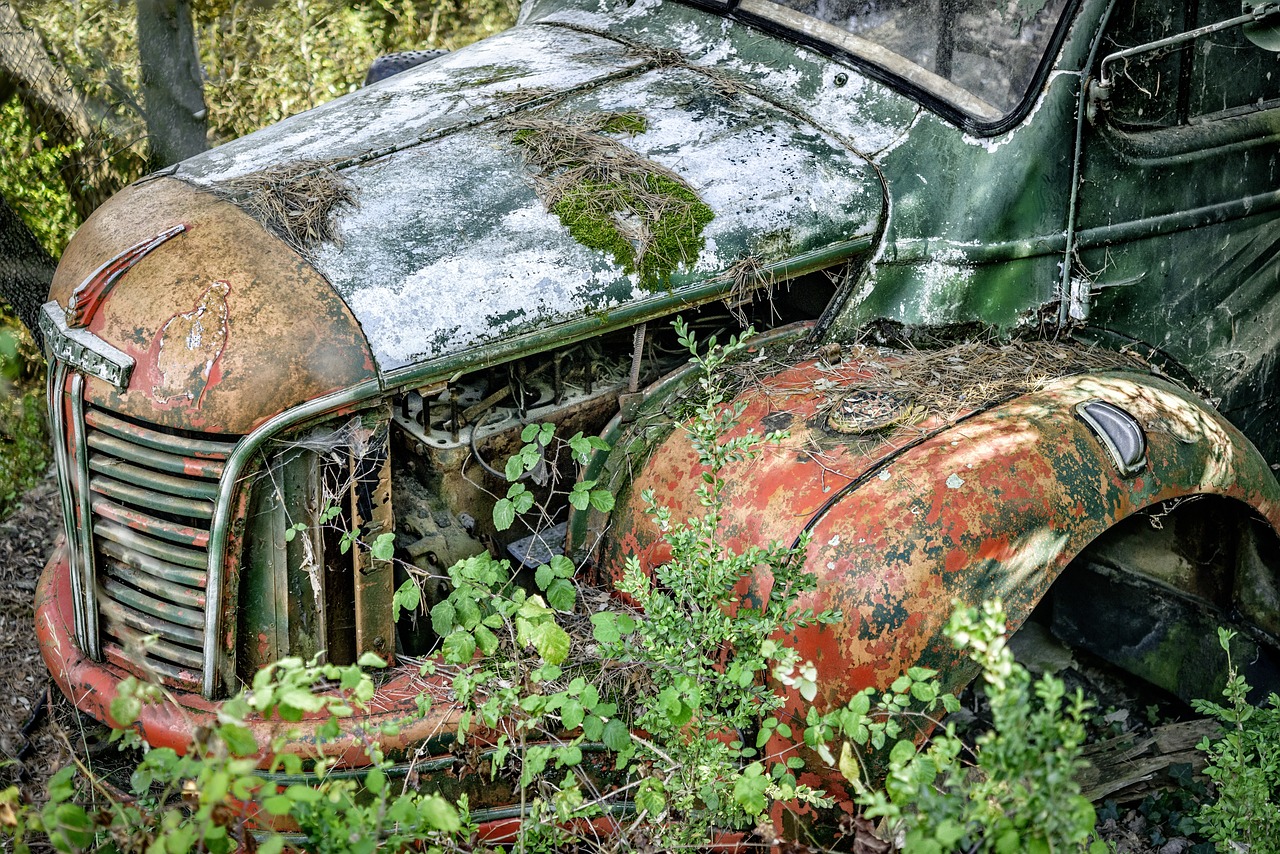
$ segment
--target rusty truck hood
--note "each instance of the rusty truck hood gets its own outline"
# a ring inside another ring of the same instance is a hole
[[[140,366],[126,390],[91,382],[89,400],[128,415],[174,428],[244,433],[288,407],[376,376],[385,384],[434,380],[474,365],[592,335],[728,296],[736,288],[829,267],[871,249],[883,221],[884,189],[873,158],[903,138],[918,110],[909,102],[794,46],[774,42],[766,50],[794,60],[780,67],[746,54],[769,39],[742,26],[668,3],[669,27],[698,35],[680,50],[623,37],[561,21],[526,24],[207,152],[129,188],[98,210],[68,247],[51,293],[64,309],[73,289],[108,259],[182,222],[193,227],[148,254],[114,285],[89,331],[134,356]],[[594,246],[554,214],[516,135],[522,120],[590,127],[603,116],[627,116],[619,127],[600,131],[629,159],[688,188],[709,214],[691,253],[648,281],[610,252]],[[299,172],[324,175],[351,202],[331,204],[287,185]],[[212,333],[184,351],[174,335],[188,327]],[[294,234],[271,223],[276,218],[304,223]]]
[[[175,177],[216,192],[300,159],[331,165],[354,193],[354,203],[331,212],[338,239],[318,245],[307,257],[352,308],[383,375],[503,342],[511,350],[528,337],[556,340],[562,324],[594,317],[600,327],[621,325],[650,306],[656,307],[733,287],[733,266],[748,258],[753,265],[826,266],[869,245],[879,226],[883,203],[882,185],[871,163],[767,90],[688,62],[674,53],[558,25],[523,25],[191,159],[180,166]],[[625,270],[609,252],[583,245],[545,204],[515,137],[514,120],[536,118],[572,124],[605,114],[638,116],[641,133],[612,133],[611,138],[650,163],[677,175],[712,211],[698,254],[658,287]]]

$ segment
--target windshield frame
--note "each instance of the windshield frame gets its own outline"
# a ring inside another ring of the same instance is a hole
[[[771,7],[787,9],[767,0],[680,0],[685,3],[736,20],[774,36],[796,43],[854,67],[867,76],[900,92],[945,120],[977,136],[985,137],[998,135],[1021,123],[1032,109],[1061,51],[1069,30],[1081,11],[1083,0],[1068,0],[1026,89],[1012,110],[1004,114],[982,115],[982,109],[973,103],[968,110],[964,105],[969,102],[990,106],[962,88],[899,56],[886,48],[829,24],[810,18],[816,26],[790,26],[780,18],[761,13]],[[823,38],[823,33],[832,33],[832,39]]]

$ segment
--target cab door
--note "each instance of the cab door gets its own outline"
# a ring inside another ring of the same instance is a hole
[[[1116,0],[1091,72],[1088,116],[1083,131],[1073,273],[1077,292],[1088,291],[1085,325],[1117,344],[1134,342],[1173,372],[1183,370],[1254,442],[1272,462],[1280,461],[1280,377],[1277,371],[1280,322],[1280,54],[1253,45],[1239,24],[1154,50],[1143,46],[1241,16],[1240,0]]]

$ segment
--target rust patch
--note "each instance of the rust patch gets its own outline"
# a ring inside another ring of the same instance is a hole
[[[971,605],[999,595],[1005,602],[1012,628],[1019,626],[1065,566],[1097,535],[1143,509],[1187,495],[1212,494],[1239,500],[1280,529],[1280,488],[1262,457],[1234,427],[1188,392],[1160,379],[1136,372],[1091,373],[1044,379],[1014,398],[954,410],[938,405],[918,424],[901,424],[874,438],[830,434],[823,409],[831,395],[896,378],[894,357],[885,355],[877,366],[806,362],[755,381],[737,398],[744,415],[731,437],[761,428],[780,411],[791,415],[790,437],[723,471],[725,512],[718,540],[731,547],[793,541],[804,531],[812,535],[805,566],[818,577],[818,587],[799,602],[801,608],[840,610],[842,622],[803,628],[789,641],[819,669],[820,706],[831,707],[865,687],[884,687],[911,665],[938,668],[950,688],[958,688],[974,675],[942,633],[956,599]],[[658,444],[631,483],[624,486],[600,555],[602,569],[617,578],[628,553],[650,568],[663,560],[662,539],[640,496],[647,489],[677,519],[702,512],[689,485],[701,472],[687,435],[679,429]],[[1148,430],[1148,469],[1141,478],[1126,478],[1073,408],[1082,401],[1096,398],[1124,407]],[[759,572],[742,601],[767,598],[773,579]],[[800,712],[806,704],[790,696],[788,708]]]
[[[152,386],[152,394],[158,404],[166,405],[176,400],[184,400],[198,407],[217,363],[226,345],[229,333],[229,309],[227,299],[231,289],[228,282],[219,280],[208,287],[191,310],[172,316],[161,328],[148,352],[154,359],[154,371],[158,375],[156,384]]]

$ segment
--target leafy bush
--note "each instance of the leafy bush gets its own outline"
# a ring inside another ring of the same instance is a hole
[[[115,791],[81,763],[64,768],[49,780],[49,799],[39,810],[23,807],[17,787],[0,792],[0,827],[13,837],[15,852],[27,852],[32,834],[44,834],[57,852],[103,850],[164,852],[257,850],[261,854],[278,854],[288,842],[282,834],[261,829],[255,814],[291,819],[308,836],[314,851],[372,852],[384,844],[395,850],[409,843],[443,843],[466,828],[465,804],[454,806],[437,795],[407,791],[396,794],[388,784],[376,732],[360,732],[373,764],[360,781],[332,774],[332,762],[318,758],[305,763],[302,756],[277,752],[281,744],[259,745],[245,720],[250,711],[285,721],[299,721],[305,713],[321,713],[327,717],[319,735],[331,739],[344,730],[342,722],[374,696],[374,684],[363,667],[381,667],[384,663],[371,654],[352,666],[319,665],[288,657],[259,671],[252,685],[221,705],[216,725],[198,730],[196,743],[183,755],[170,748],[149,749],[133,729],[114,730],[113,737],[123,748],[145,751],[129,779],[127,792]],[[158,686],[131,678],[123,681],[110,712],[123,727],[133,725],[145,705],[162,699]],[[279,770],[307,781],[278,786],[265,776]],[[261,751],[275,754],[265,773],[257,768]]]
[[[1222,692],[1226,705],[1206,700],[1193,701],[1194,710],[1223,722],[1225,732],[1215,741],[1205,738],[1196,747],[1208,754],[1208,764],[1204,771],[1216,788],[1217,800],[1202,805],[1198,815],[1202,832],[1225,851],[1228,846],[1259,853],[1280,851],[1280,696],[1271,693],[1265,706],[1255,708],[1247,700],[1251,687],[1236,668],[1231,656],[1231,643],[1235,632],[1219,628],[1219,640],[1228,657],[1228,681]]]
[[[761,436],[750,431],[730,439],[745,404],[727,404],[719,382],[722,365],[745,347],[744,336],[720,345],[712,337],[704,355],[688,328],[677,320],[676,332],[701,372],[699,400],[686,427],[702,468],[695,494],[702,513],[678,522],[647,493],[644,500],[671,552],[670,559],[647,575],[635,557],[629,558],[619,589],[634,598],[644,612],[632,618],[602,613],[592,617],[604,656],[646,667],[653,687],[639,702],[635,726],[649,735],[636,741],[636,756],[651,770],[643,786],[640,807],[656,822],[655,837],[666,844],[705,844],[713,827],[741,827],[759,818],[771,799],[827,804],[821,794],[798,784],[792,772],[800,760],[757,755],[774,731],[789,735],[790,727],[773,715],[784,703],[765,679],[775,668],[792,675],[798,662],[796,652],[774,639],[814,620],[833,621],[838,615],[797,608],[797,597],[817,586],[815,576],[804,571],[805,540],[793,548],[776,543],[734,551],[722,543],[724,467],[754,456],[762,444],[778,439],[781,434]],[[742,602],[734,590],[760,570],[772,574],[769,597],[759,607]],[[800,689],[811,700],[817,687],[810,682]],[[746,733],[757,734],[753,743],[745,742]]]
[[[999,602],[986,602],[981,609],[957,607],[946,633],[979,664],[992,715],[993,729],[979,737],[973,759],[965,762],[966,749],[951,726],[927,739],[937,709],[956,710],[955,698],[940,691],[934,672],[918,667],[907,672],[885,692],[863,691],[841,709],[822,718],[811,712],[812,726],[805,739],[825,750],[829,762],[834,760],[825,743],[833,732],[845,737],[838,763],[869,818],[881,817],[905,833],[906,850],[926,854],[951,851],[1044,852],[1077,848],[1089,841],[1095,824],[1095,811],[1074,779],[1085,739],[1084,719],[1089,705],[1080,691],[1067,697],[1062,680],[1047,674],[1034,681],[1026,669],[1015,662],[1006,644],[1005,615]],[[872,786],[857,753],[862,748],[880,749],[891,744],[883,791]],[[1108,849],[1096,841],[1089,851]]]

